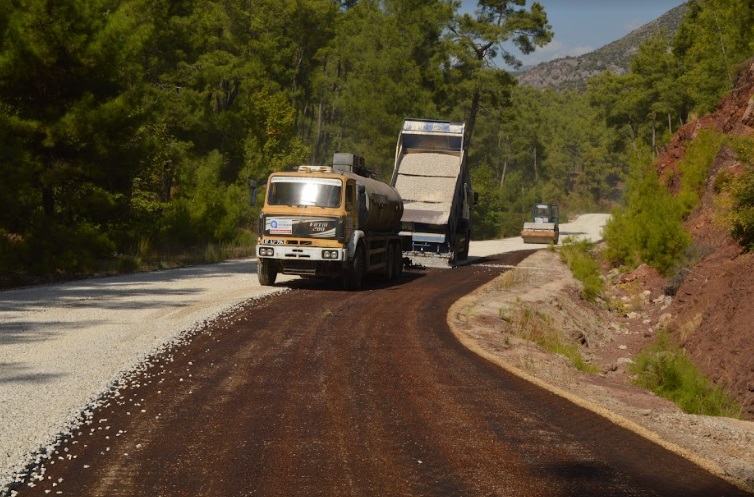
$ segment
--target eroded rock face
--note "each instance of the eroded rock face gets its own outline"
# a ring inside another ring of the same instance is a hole
[[[737,247],[720,248],[694,267],[694,272],[688,276],[679,290],[676,299],[670,309],[674,316],[668,327],[678,337],[697,365],[707,376],[733,394],[743,406],[745,418],[754,420],[754,366],[754,294],[754,254],[741,254]]]
[[[740,482],[744,487],[754,491],[754,423],[726,418],[685,414],[675,405],[632,384],[631,364],[636,353],[654,340],[659,323],[678,323],[680,319],[689,319],[695,330],[704,322],[698,302],[689,307],[689,314],[677,301],[690,299],[690,293],[706,298],[694,290],[701,282],[689,280],[674,299],[662,294],[663,278],[651,270],[639,270],[627,277],[628,283],[621,283],[619,272],[610,272],[606,298],[614,303],[612,312],[603,304],[590,303],[581,298],[576,281],[555,253],[543,249],[530,256],[515,269],[501,276],[455,304],[447,318],[459,337],[497,358],[500,364],[525,372],[550,385],[567,391],[596,405],[623,416],[657,434],[664,440],[677,444],[692,453],[698,454],[718,465],[722,472]],[[597,368],[597,374],[580,373],[564,356],[548,352],[531,341],[520,339],[512,329],[518,326],[516,309],[533,309],[528,315],[529,320],[542,319],[542,326],[550,323],[563,331],[563,336],[575,337],[581,345],[580,352],[586,360]],[[714,343],[713,335],[706,344],[709,364],[716,365],[723,348]],[[744,375],[739,375],[742,387],[754,394],[754,379],[747,384]],[[748,347],[739,353],[751,358],[751,345],[737,343],[737,347]],[[621,315],[618,306],[635,314],[634,319]],[[578,329],[587,340],[585,344],[573,332]],[[733,304],[730,308],[742,315]],[[650,322],[640,319],[645,314]],[[722,320],[728,313],[719,314]]]
[[[694,238],[694,247],[698,252],[698,262],[686,268],[676,291],[676,297],[667,310],[673,317],[665,319],[663,323],[684,346],[700,369],[715,382],[733,394],[744,407],[743,417],[754,420],[754,326],[754,280],[751,276],[754,266],[754,254],[745,254],[740,246],[730,237],[729,227],[721,223],[720,194],[714,189],[721,174],[736,176],[744,171],[744,163],[731,147],[724,146],[713,161],[699,207],[688,218],[685,225]],[[656,166],[663,182],[670,192],[677,193],[682,185],[677,163],[685,157],[686,146],[704,129],[712,129],[731,136],[754,136],[754,57],[738,75],[733,85],[734,89],[721,102],[717,111],[687,124],[680,129],[658,157]]]

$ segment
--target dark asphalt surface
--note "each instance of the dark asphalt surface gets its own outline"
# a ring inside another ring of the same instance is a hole
[[[450,304],[501,273],[504,269],[474,265],[447,270],[408,272],[398,284],[369,280],[361,292],[343,292],[337,286],[307,279],[290,283],[291,291],[250,305],[194,335],[186,344],[164,354],[97,412],[91,425],[83,426],[45,465],[44,481],[18,487],[18,497],[55,495],[82,496],[487,496],[730,496],[749,495],[674,454],[583,409],[511,375],[460,346],[448,328],[445,316]],[[527,254],[514,253],[496,257],[501,264],[516,264]]]

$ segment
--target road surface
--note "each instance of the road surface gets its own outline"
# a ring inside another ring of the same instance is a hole
[[[448,331],[445,316],[450,304],[524,258],[520,252],[496,258],[493,264],[477,264],[453,269],[411,272],[397,285],[372,280],[362,292],[343,292],[336,286],[301,280],[284,282],[286,292],[240,307],[151,360],[118,391],[102,400],[87,424],[79,428],[35,473],[38,478],[17,486],[18,495],[258,495],[451,496],[472,495],[744,495],[732,486],[636,435],[510,375],[464,349]]]
[[[1,455],[7,468],[31,447],[45,446],[50,453],[37,458],[28,475],[3,488],[20,496],[45,495],[281,495],[427,496],[506,495],[741,495],[735,488],[645,440],[502,371],[461,347],[446,327],[445,315],[451,303],[524,258],[523,251],[496,258],[491,265],[475,264],[454,269],[411,272],[396,286],[372,280],[363,292],[342,292],[337,286],[287,278],[275,289],[259,289],[249,261],[119,278],[111,278],[2,293],[0,340]],[[472,243],[471,256],[479,263],[489,254],[512,250],[518,240]],[[59,444],[53,440],[56,433],[67,433]],[[590,237],[589,228],[570,230]],[[244,302],[253,293],[259,300]]]

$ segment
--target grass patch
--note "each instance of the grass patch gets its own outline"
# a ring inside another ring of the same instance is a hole
[[[530,281],[532,277],[530,271],[518,268],[515,268],[508,271],[495,281],[494,286],[494,290],[499,291],[503,290],[508,291],[515,287]]]
[[[563,245],[560,250],[560,258],[566,263],[576,279],[583,283],[582,294],[587,300],[592,301],[602,292],[603,286],[603,282],[600,276],[600,271],[599,266],[593,254],[594,244],[587,240],[577,240],[572,237],[568,237],[563,241]]]
[[[519,304],[518,308],[500,308],[499,313],[500,319],[509,325],[510,333],[520,338],[534,343],[549,352],[565,356],[580,371],[592,374],[597,372],[596,366],[585,361],[581,354],[579,345],[572,343],[568,343],[568,339],[556,326],[552,317],[543,311],[534,309],[525,305]]]
[[[687,413],[715,416],[724,416],[740,419],[742,408],[734,399],[721,388],[715,385],[698,370],[683,349],[673,342],[666,331],[661,331],[654,343],[643,350],[635,357],[629,371],[637,375],[635,383],[652,391],[658,395],[672,401]]]

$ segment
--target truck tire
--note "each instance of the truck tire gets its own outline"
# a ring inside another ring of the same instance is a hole
[[[458,253],[458,260],[465,260],[468,258],[470,242],[470,232],[465,233],[465,240],[463,246],[459,252]]]
[[[395,257],[396,257],[394,244],[389,243],[386,250],[385,259],[385,276],[388,281],[394,280],[396,276],[395,271]]]
[[[394,265],[394,278],[399,280],[402,276],[403,268],[403,259],[402,252],[400,244],[396,243],[393,245],[394,251],[394,255],[393,259]]]
[[[265,258],[258,258],[257,269],[258,279],[261,286],[271,286],[275,284],[277,273],[277,267],[273,261]]]
[[[363,245],[359,244],[356,249],[354,256],[349,268],[344,272],[343,279],[343,283],[344,289],[351,291],[359,290],[361,288],[363,279],[365,264],[365,255]]]

